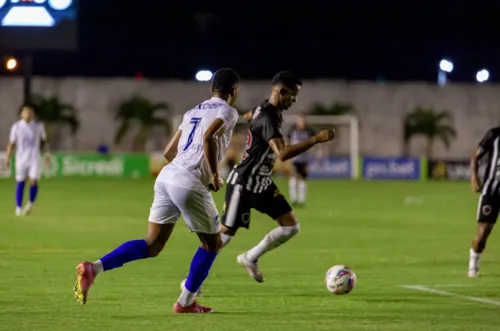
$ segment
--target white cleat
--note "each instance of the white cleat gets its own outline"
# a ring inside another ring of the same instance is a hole
[[[196,297],[200,297],[203,296],[202,288],[200,287],[196,293]],[[184,279],[181,283],[180,287],[182,291],[185,287],[185,284],[187,279]]]
[[[470,278],[475,278],[479,276],[479,269],[477,268],[470,268],[468,271],[467,277],[468,276]]]
[[[258,264],[259,263],[251,261],[246,258],[246,252],[239,255],[238,255],[237,259],[237,263],[238,263],[246,268],[250,276],[256,281],[260,283],[264,282],[264,278],[263,274],[262,274],[259,269]]]
[[[26,204],[21,213],[22,216],[26,216],[30,214],[33,207],[33,205],[29,203],[27,204]]]
[[[15,215],[18,216],[22,216],[22,209],[20,208],[16,208]]]

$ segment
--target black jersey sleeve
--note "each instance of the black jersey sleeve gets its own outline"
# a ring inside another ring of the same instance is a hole
[[[270,116],[262,116],[261,114],[260,123],[261,121],[262,133],[262,138],[268,142],[272,139],[277,138],[283,138],[283,136],[281,132],[281,128],[279,123],[278,120]]]
[[[491,152],[493,148],[493,143],[495,139],[498,134],[495,129],[490,129],[485,135],[479,144],[480,156],[485,154]]]

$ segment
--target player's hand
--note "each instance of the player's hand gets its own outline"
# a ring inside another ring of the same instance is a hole
[[[209,190],[216,192],[220,190],[222,187],[224,182],[222,178],[218,175],[220,174],[213,174],[212,177],[211,182],[209,185]]]
[[[51,166],[51,155],[49,153],[45,153],[44,158],[47,169],[48,168],[52,167]]]
[[[10,158],[5,158],[4,163],[3,165],[4,169],[10,169]]]
[[[322,130],[315,135],[317,142],[322,143],[330,141],[334,139],[336,135],[336,133],[335,128],[331,129],[328,129]]]
[[[481,187],[480,182],[477,176],[473,176],[471,179],[471,186],[474,193],[477,193],[481,191]]]

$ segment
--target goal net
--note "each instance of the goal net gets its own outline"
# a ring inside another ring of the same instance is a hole
[[[308,165],[310,176],[314,178],[359,178],[359,121],[357,117],[349,115],[336,116],[312,115],[307,115],[306,118],[307,125],[311,127],[317,132],[322,129],[335,127],[337,136],[333,142],[315,145],[308,153]],[[241,117],[233,132],[233,138],[220,167],[223,176],[229,172],[227,159],[232,159],[238,162],[243,154],[246,143],[246,137],[249,124]],[[286,139],[288,133],[296,123],[299,115],[285,114],[282,132]],[[279,175],[288,175],[292,169],[292,161],[280,162],[278,159],[275,169],[275,173]],[[173,133],[182,122],[182,115],[175,115],[172,119]]]

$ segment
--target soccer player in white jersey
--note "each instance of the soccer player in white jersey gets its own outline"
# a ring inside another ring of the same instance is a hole
[[[145,239],[128,241],[95,262],[82,262],[77,267],[77,278],[74,290],[75,297],[79,303],[85,304],[89,290],[96,276],[102,272],[123,266],[123,264],[136,260],[157,256],[163,249],[171,234],[178,219],[182,215],[189,230],[196,233],[200,239],[201,245],[192,260],[187,280],[179,298],[173,308],[174,313],[211,313],[212,309],[198,304],[195,299],[196,293],[207,276],[222,244],[219,215],[209,189],[216,192],[220,189],[223,183],[218,172],[218,165],[230,141],[234,127],[238,119],[238,113],[233,106],[238,93],[240,77],[233,69],[223,68],[215,73],[212,83],[213,97],[196,106],[184,115],[182,123],[163,153],[169,164],[163,168],[157,178],[154,188],[154,199],[149,216],[148,232]]]
[[[21,110],[21,119],[13,124],[11,128],[5,163],[6,168],[10,168],[10,159],[15,147],[15,175],[17,183],[16,190],[16,216],[28,215],[32,208],[36,198],[38,190],[38,183],[42,169],[41,150],[45,149],[47,158],[49,156],[45,130],[43,124],[34,120],[34,109],[30,106],[24,106]],[[22,209],[25,184],[27,179],[29,179],[30,188],[29,201]]]

